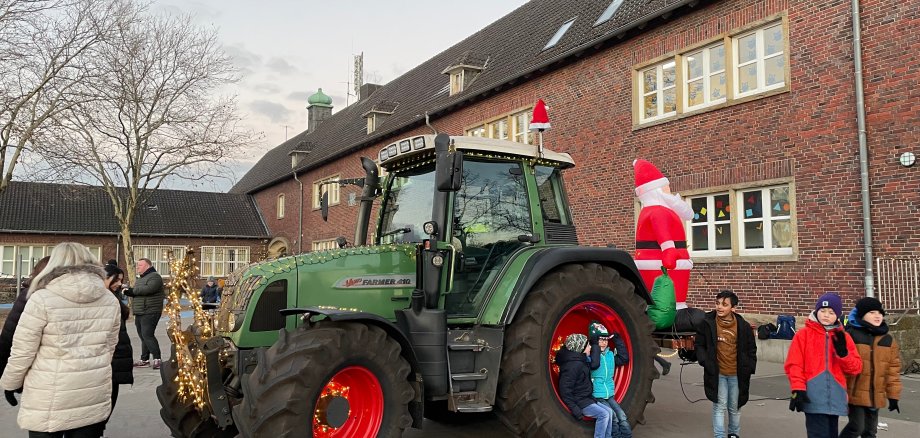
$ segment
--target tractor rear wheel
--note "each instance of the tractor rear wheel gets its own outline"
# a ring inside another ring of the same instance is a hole
[[[652,323],[645,313],[647,302],[634,292],[634,284],[623,278],[613,268],[594,263],[564,265],[546,275],[527,296],[506,333],[497,400],[499,417],[513,431],[526,437],[554,437],[571,435],[574,427],[588,431],[594,423],[576,420],[562,401],[558,389],[558,369],[554,363],[555,355],[569,333],[587,334],[588,326],[593,319],[604,324],[610,332],[619,334],[626,344],[630,360],[628,364],[617,368],[615,376],[615,397],[633,425],[644,420],[643,414],[647,403],[654,401],[651,391],[652,381],[660,376],[652,363],[659,349],[651,337]]]
[[[160,369],[162,384],[157,387],[156,394],[161,405],[160,416],[169,428],[173,437],[182,438],[231,438],[237,436],[237,429],[232,425],[224,429],[220,429],[214,420],[198,411],[192,404],[191,400],[181,401],[178,392],[178,385],[175,380],[178,372],[175,362],[171,360],[164,360]]]
[[[278,340],[272,347],[257,351],[258,364],[248,378],[242,380],[243,402],[234,408],[234,419],[243,437],[331,437],[398,436],[413,423],[407,406],[415,394],[407,378],[411,366],[401,355],[401,346],[379,327],[358,323],[330,323],[319,323],[315,328],[302,328],[289,332],[281,329]]]

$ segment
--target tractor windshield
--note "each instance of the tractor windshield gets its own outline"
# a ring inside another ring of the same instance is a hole
[[[378,232],[378,244],[413,242],[421,242],[425,235],[421,226],[427,221],[431,220],[434,188],[435,184],[435,167],[433,162],[428,164],[404,170],[396,171],[390,179],[382,205],[382,215],[381,226]]]

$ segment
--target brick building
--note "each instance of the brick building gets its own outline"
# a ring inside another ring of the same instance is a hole
[[[247,195],[171,190],[156,190],[138,212],[133,225],[132,242],[135,258],[149,257],[160,274],[169,277],[169,267],[165,255],[167,249],[181,252],[185,245],[196,251],[201,276],[224,277],[234,269],[264,257],[268,234],[260,215],[251,198]],[[21,182],[13,181],[0,195],[0,292],[12,290],[17,275],[28,276],[35,261],[48,254],[53,246],[63,241],[74,241],[84,244],[103,261],[114,259],[125,266],[119,230],[111,202],[102,187]]]
[[[331,115],[330,100],[320,93],[310,99],[308,129],[268,152],[230,192],[252,195],[277,246],[306,251],[327,248],[339,234],[352,238],[360,188],[320,185],[324,180],[362,176],[358,157],[375,157],[380,149],[401,138],[430,131],[424,115],[438,132],[486,136],[533,143],[526,129],[533,103],[540,97],[548,103],[553,128],[544,135],[548,148],[573,155],[577,166],[564,174],[581,244],[613,244],[632,251],[636,204],[631,161],[642,157],[658,165],[698,216],[687,223],[688,243],[695,261],[689,303],[708,307],[715,290],[729,288],[741,294],[745,313],[804,312],[821,291],[840,290],[847,306],[867,291],[852,9],[849,1],[738,0],[734,1],[636,0],[579,1],[567,0],[533,0],[384,86],[366,86],[358,102]],[[920,1],[860,1],[862,73],[865,98],[869,210],[874,259],[916,258],[920,250],[920,171],[910,158],[920,137],[920,35],[910,30],[920,14]],[[319,193],[331,189],[330,222],[323,222],[318,211]],[[875,288],[889,288],[892,279],[876,272]]]

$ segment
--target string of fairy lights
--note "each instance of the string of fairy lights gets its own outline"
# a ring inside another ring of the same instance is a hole
[[[176,362],[177,374],[176,378],[178,397],[183,402],[191,401],[198,410],[203,410],[207,403],[206,359],[204,353],[195,345],[193,333],[182,331],[181,310],[181,299],[184,293],[194,311],[193,322],[203,343],[213,335],[213,325],[210,317],[202,308],[200,296],[192,286],[199,273],[193,250],[186,247],[184,257],[179,258],[169,249],[166,253],[172,275],[165,310],[169,319],[167,332],[175,347],[176,356],[171,360]]]

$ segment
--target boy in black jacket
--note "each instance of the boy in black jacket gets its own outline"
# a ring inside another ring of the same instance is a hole
[[[556,354],[555,361],[559,368],[559,388],[560,396],[574,417],[580,420],[585,416],[594,417],[596,420],[594,438],[606,438],[611,436],[613,430],[612,411],[596,402],[593,396],[593,389],[587,355],[591,354],[591,347],[588,343],[587,335],[580,334],[572,334],[567,336],[564,345]]]
[[[738,438],[740,434],[740,408],[748,401],[750,377],[756,370],[756,345],[751,327],[742,317],[734,312],[739,300],[736,294],[731,291],[725,290],[717,293],[715,310],[707,313],[697,330],[695,341],[696,354],[699,364],[704,367],[704,387],[707,398],[713,402],[713,430],[715,438],[724,438],[726,433],[725,422],[725,414],[727,409],[729,421],[727,430],[729,438]]]

